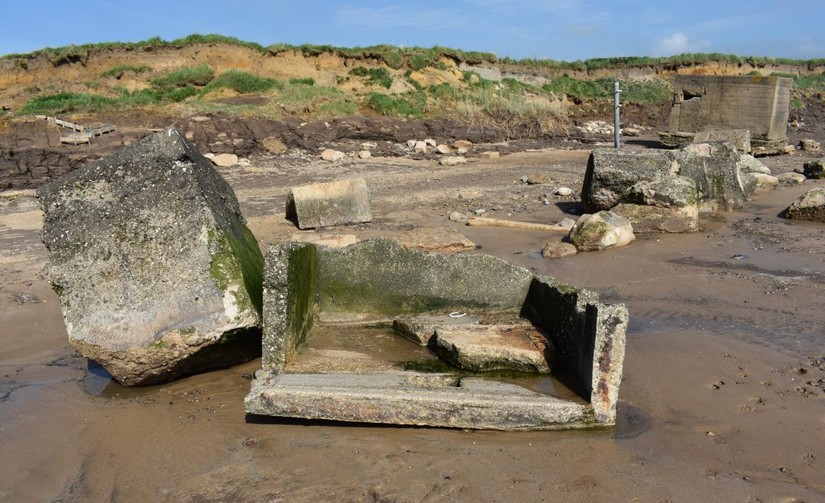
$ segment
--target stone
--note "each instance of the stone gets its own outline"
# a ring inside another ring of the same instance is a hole
[[[621,129],[621,134],[624,136],[631,137],[635,137],[639,136],[640,132],[641,131],[637,128],[633,127],[626,127]]]
[[[493,159],[500,158],[500,153],[497,151],[486,151],[479,153],[478,156],[481,159]]]
[[[530,324],[512,325],[477,325],[443,325],[436,328],[435,350],[439,357],[460,369],[477,372],[496,371],[505,371],[535,373],[550,373],[546,352],[546,339]]]
[[[418,228],[396,234],[395,237],[401,245],[408,249],[412,249],[431,252],[446,253],[453,253],[475,250],[475,244],[455,229],[447,227],[440,227],[438,228]]]
[[[666,173],[655,175],[649,179],[639,181],[622,194],[621,201],[632,204],[641,205],[657,206],[663,208],[678,208],[689,206],[697,207],[697,194],[696,185],[691,178]]]
[[[608,211],[601,211],[594,214],[585,214],[580,217],[570,232],[569,237],[572,243],[576,246],[577,250],[582,252],[591,251],[599,251],[611,248],[625,246],[635,239],[632,225],[629,219]]]
[[[459,222],[463,220],[465,218],[463,213],[456,211],[454,211],[449,214],[448,219],[451,221],[455,222]]]
[[[749,129],[728,129],[726,130],[713,130],[696,132],[692,142],[695,143],[707,143],[722,142],[726,141],[732,143],[739,153],[744,154],[750,154],[752,150],[751,143],[751,134]]]
[[[407,140],[406,144],[408,148],[412,149],[413,148],[414,148],[417,142],[417,140],[416,140],[410,139],[412,140]]]
[[[439,165],[450,166],[454,166],[460,164],[467,163],[466,158],[462,156],[446,156],[439,161]]]
[[[290,242],[303,243],[309,243],[336,248],[342,248],[354,244],[358,241],[357,236],[352,234],[333,234],[309,232],[294,233],[290,238]]]
[[[546,259],[554,259],[577,255],[578,251],[576,246],[571,243],[562,241],[548,241],[541,250],[542,257]]]
[[[574,191],[570,188],[566,187],[558,187],[554,192],[554,194],[563,197],[569,197],[574,195]]]
[[[758,173],[770,175],[772,171],[760,161],[751,155],[747,154],[744,154],[739,157],[738,165],[741,172],[746,173]]]
[[[332,162],[340,160],[345,158],[347,156],[343,152],[332,149],[325,149],[321,154],[321,158],[326,161]]]
[[[739,163],[740,155],[732,144],[724,142],[708,144],[692,144],[679,151],[673,152],[672,155],[677,164],[677,174],[691,178],[696,182],[698,200],[701,209],[729,211],[742,209],[745,201],[753,192],[754,188],[753,179],[742,176]]]
[[[437,315],[429,315],[425,314],[416,316],[399,318],[393,321],[393,329],[397,334],[422,346],[434,345],[436,329],[442,326],[457,325],[478,324],[481,319],[477,316],[469,315],[465,313],[455,313],[463,316]]]
[[[762,193],[774,190],[779,186],[779,182],[778,178],[771,175],[759,173],[753,173],[746,175],[754,177],[755,182],[755,186],[754,193]]]
[[[452,154],[452,150],[448,145],[444,144],[440,144],[436,146],[436,151],[438,154],[447,155]]]
[[[817,187],[804,194],[788,207],[784,212],[784,216],[789,219],[813,221],[825,223],[825,187]]]
[[[785,186],[800,185],[804,183],[807,178],[803,174],[792,172],[788,172],[777,175],[777,179],[780,185]]]
[[[570,218],[564,218],[555,224],[561,228],[567,229],[571,229],[575,225],[576,221]]]
[[[825,179],[825,159],[819,159],[810,161],[804,163],[803,168],[803,173],[806,178],[811,179]]]
[[[211,160],[214,164],[219,167],[230,167],[234,166],[238,164],[239,160],[238,156],[236,154],[228,153],[216,154]]]
[[[810,152],[819,151],[821,150],[821,143],[816,141],[812,139],[802,139],[799,143],[801,150]]]
[[[88,164],[41,187],[37,194],[45,213],[42,238],[49,252],[46,273],[59,298],[71,346],[84,356],[101,364],[117,381],[125,385],[142,385],[167,381],[186,374],[255,358],[261,323],[261,279],[264,261],[256,240],[245,224],[234,192],[210,163],[177,130],[169,129],[150,136],[118,152]]]
[[[631,221],[634,234],[663,233],[685,233],[698,231],[699,212],[696,204],[679,207],[667,207],[621,203],[610,211]]]
[[[425,145],[429,147],[436,147],[437,143],[434,139],[428,138],[424,140]]]
[[[262,144],[264,150],[270,153],[281,155],[285,153],[289,149],[280,138],[276,137],[267,137],[263,139]]]
[[[541,172],[535,172],[528,176],[526,182],[528,185],[532,185],[545,184],[550,182],[549,177],[545,174]]]
[[[362,150],[357,153],[358,158],[363,160],[371,158],[372,154],[369,150]]]
[[[372,220],[368,189],[363,178],[352,179],[305,185],[291,188],[288,194],[286,206],[286,218],[295,220],[300,229],[316,228],[336,225],[368,222]]]
[[[634,151],[610,149],[593,149],[589,157],[585,177],[582,188],[582,199],[586,212],[593,213],[602,210],[608,210],[620,202],[623,193],[639,181],[650,179],[657,175],[671,173],[677,169],[667,151]]]
[[[413,147],[413,152],[418,153],[426,153],[428,148],[427,142],[423,141],[416,141]]]
[[[473,143],[467,140],[456,140],[452,142],[452,146],[454,149],[461,150],[463,149],[463,152],[457,152],[460,153],[465,153],[473,148]]]

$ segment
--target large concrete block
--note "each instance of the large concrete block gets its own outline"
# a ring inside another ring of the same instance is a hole
[[[204,157],[174,129],[153,135],[113,155],[91,163],[43,187],[37,192],[45,213],[42,239],[49,251],[47,274],[59,298],[71,345],[88,358],[96,360],[120,382],[127,385],[156,383],[187,373],[255,357],[259,337],[263,259],[256,240],[246,226],[233,191]]]
[[[364,179],[355,179],[305,185],[293,188],[289,191],[286,207],[286,217],[296,220],[298,227],[302,229],[315,228],[344,224],[368,222],[372,220],[368,191]]]

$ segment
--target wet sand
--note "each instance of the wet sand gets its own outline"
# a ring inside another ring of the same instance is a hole
[[[333,164],[297,159],[255,159],[251,167],[226,169],[223,173],[236,190],[249,223],[262,245],[286,239],[298,230],[283,218],[283,204],[290,185],[350,176],[364,176],[373,195],[374,223],[334,229],[361,237],[396,234],[416,227],[454,227],[490,253],[538,272],[599,291],[605,299],[628,304],[630,321],[617,428],[597,431],[509,433],[317,423],[246,417],[241,403],[260,360],[147,388],[124,388],[103,378],[69,347],[57,300],[41,273],[47,253],[39,241],[37,204],[29,194],[0,197],[0,446],[0,500],[7,501],[601,501],[825,501],[825,360],[825,308],[825,225],[786,221],[776,216],[801,193],[823,182],[813,182],[756,196],[742,212],[705,217],[699,234],[643,236],[626,248],[550,261],[537,254],[550,235],[534,232],[463,226],[446,218],[450,211],[487,210],[487,216],[553,224],[575,203],[551,197],[558,204],[542,205],[542,196],[561,184],[579,190],[588,152],[542,150],[449,168],[425,161],[374,159]],[[765,158],[775,174],[803,165],[804,157]],[[552,178],[551,184],[528,186],[517,180],[538,170]]]

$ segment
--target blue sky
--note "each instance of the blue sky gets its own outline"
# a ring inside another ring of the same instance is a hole
[[[195,33],[216,33],[266,45],[281,42],[297,45],[307,43],[352,47],[382,44],[429,47],[437,45],[466,50],[484,51],[515,58],[546,58],[569,61],[599,57],[626,56],[663,56],[687,52],[716,52],[770,57],[825,58],[825,0],[693,0],[681,2],[665,2],[650,0],[479,0],[439,1],[423,0],[365,1],[161,0],[38,0],[5,2],[0,29],[0,54],[29,52],[46,47],[113,41],[134,42],[156,36],[169,40]]]

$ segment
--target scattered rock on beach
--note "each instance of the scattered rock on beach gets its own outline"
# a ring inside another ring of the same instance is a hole
[[[821,222],[825,223],[825,187],[817,187],[804,194],[786,209],[785,214],[786,218]]]

